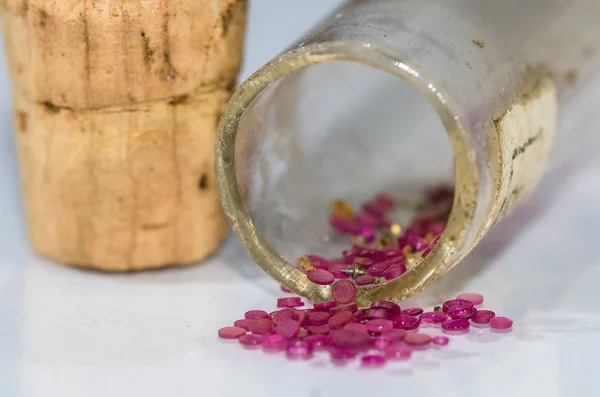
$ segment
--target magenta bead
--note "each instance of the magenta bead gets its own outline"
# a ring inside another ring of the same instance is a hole
[[[404,314],[414,316],[418,316],[423,313],[423,309],[419,308],[408,308],[410,309],[406,309],[402,310],[402,314]]]
[[[390,263],[386,261],[382,262],[376,263],[370,266],[367,271],[368,275],[375,277],[382,276],[385,270],[387,270],[391,265],[391,263]]]
[[[491,318],[489,322],[490,328],[498,330],[506,330],[512,328],[513,324],[513,322],[510,318],[503,316],[497,316],[492,318]]]
[[[273,322],[269,319],[257,319],[253,320],[250,320],[250,324],[249,329],[252,333],[257,334],[265,335],[273,333]]]
[[[378,368],[384,366],[386,362],[386,358],[381,355],[373,354],[371,355],[366,355],[361,358],[361,363],[362,367],[373,368]]]
[[[377,218],[367,213],[361,213],[355,217],[355,222],[361,227],[376,227],[378,223]]]
[[[360,227],[353,219],[349,219],[344,217],[336,216],[331,216],[330,219],[330,224],[334,230],[342,234],[346,234],[348,235],[355,236],[360,234]]]
[[[330,330],[329,326],[323,325],[321,326],[306,326],[306,329],[309,334],[314,335],[325,335],[329,334]]]
[[[319,310],[328,311],[328,310],[337,306],[337,302],[333,301],[326,301],[328,302],[324,302],[314,303],[313,306],[315,310]]]
[[[385,251],[377,249],[364,249],[363,247],[363,249],[359,251],[357,257],[363,257],[369,259],[373,261],[373,263],[384,261],[386,258]]]
[[[347,264],[335,264],[331,266],[330,266],[329,270],[333,275],[336,279],[345,279],[350,277],[350,275],[344,273],[341,271],[347,269],[351,266]]]
[[[483,303],[484,299],[482,295],[477,293],[461,293],[455,298],[457,299],[461,299],[469,301],[473,303],[473,305],[479,305]]]
[[[379,350],[383,350],[395,342],[393,339],[387,336],[383,335],[379,336],[373,337],[370,340],[370,345],[374,348]]]
[[[258,319],[267,319],[269,316],[267,312],[262,310],[252,310],[245,313],[245,319],[251,320]]]
[[[383,319],[375,319],[367,322],[367,328],[370,332],[375,333],[381,333],[388,332],[394,329],[394,325],[392,321],[391,320]]]
[[[354,312],[354,314],[355,320],[359,322],[367,319],[367,310],[363,309],[361,309]]]
[[[243,345],[247,347],[250,347],[259,345],[262,343],[263,337],[262,335],[250,334],[246,334],[241,336],[240,336],[238,340]]]
[[[347,329],[354,330],[362,332],[366,334],[368,334],[369,330],[366,324],[356,323],[349,323],[344,326],[343,329]]]
[[[332,338],[326,335],[320,335],[314,334],[316,335],[311,335],[305,338],[304,339],[304,340],[312,345],[315,350],[319,350],[326,349],[328,346],[332,344]]]
[[[426,312],[422,314],[421,314],[419,318],[420,318],[420,323],[423,324],[441,324],[445,321],[447,320],[447,316],[445,313],[441,312]]]
[[[391,345],[385,349],[385,354],[388,359],[401,360],[405,360],[410,358],[412,354],[412,350],[406,346],[398,345]]]
[[[488,324],[492,318],[494,318],[496,314],[493,311],[489,310],[478,310],[471,319],[472,322],[476,324]]]
[[[453,319],[468,319],[472,317],[476,314],[477,310],[475,307],[471,306],[457,305],[459,306],[454,306],[449,309],[446,314]]]
[[[247,330],[244,328],[233,326],[230,326],[222,328],[218,330],[218,336],[223,339],[236,339],[240,337],[245,334],[246,334]]]
[[[390,319],[393,315],[388,311],[384,309],[368,309],[366,312],[366,317],[371,320],[376,319]]]
[[[330,317],[329,313],[325,312],[314,312],[310,313],[307,313],[305,323],[308,325],[316,325],[318,326],[327,324]]]
[[[371,284],[373,283],[375,279],[373,276],[367,275],[360,275],[362,276],[358,276],[355,280],[356,285],[362,286]]]
[[[342,362],[353,359],[357,356],[357,351],[353,349],[347,348],[336,348],[332,350],[331,349],[330,355],[332,360],[336,362]]]
[[[413,330],[419,327],[419,319],[415,317],[408,315],[401,314],[393,317],[392,319],[394,328],[408,330]]]
[[[376,300],[378,301],[373,301],[370,306],[371,309],[382,309],[388,311],[391,315],[399,314],[401,313],[401,309],[399,305],[393,302],[389,301],[381,300]]]
[[[277,307],[283,308],[287,308],[304,306],[304,304],[299,297],[287,297],[285,298],[281,298],[277,299]]]
[[[297,310],[289,308],[288,308],[273,312],[270,316],[274,323],[276,324],[289,320],[294,320],[298,321],[299,319],[299,313]]]
[[[376,235],[375,228],[371,226],[363,226],[362,228],[361,226],[360,236],[362,236],[367,244],[370,244],[374,242]]]
[[[250,326],[250,320],[246,319],[241,319],[234,322],[234,326],[237,327],[243,328],[247,330],[249,330]]]
[[[435,345],[439,346],[443,346],[448,345],[449,341],[449,338],[445,336],[436,336],[432,338],[432,343]]]
[[[274,334],[276,335],[268,335],[263,338],[262,343],[263,349],[270,351],[282,351],[286,349],[287,343],[286,338],[280,335]]]
[[[468,320],[460,319],[451,319],[453,320],[448,320],[442,323],[442,327],[444,330],[451,331],[460,331],[469,329],[470,324]]]
[[[383,273],[383,277],[387,280],[392,280],[397,278],[406,273],[407,269],[406,265],[402,264],[395,264],[386,269]]]
[[[450,308],[457,306],[473,306],[473,303],[470,301],[462,299],[452,299],[454,300],[449,300],[444,302],[442,308],[444,313],[447,313]]]
[[[332,295],[334,300],[340,304],[344,304],[352,302],[356,296],[356,287],[351,281],[347,280],[338,280],[332,287]]]
[[[430,344],[432,340],[432,337],[426,334],[418,333],[409,333],[404,337],[404,341],[407,345],[416,346],[421,346],[419,347],[425,346]]]
[[[286,351],[287,357],[291,359],[308,359],[312,357],[313,347],[311,343],[307,341],[303,340],[294,340],[289,342]]]
[[[349,311],[353,313],[357,311],[358,310],[358,306],[357,304],[353,302],[354,303],[350,303],[338,306],[330,309],[329,312],[330,315],[334,315],[340,312],[345,311]]]
[[[331,329],[339,329],[346,325],[347,324],[353,321],[354,319],[353,313],[349,311],[343,311],[334,315],[328,320],[328,324]]]
[[[369,344],[370,339],[369,335],[361,331],[353,329],[343,329],[336,332],[332,335],[334,344],[338,347],[351,348],[358,348],[363,347]]]
[[[277,334],[282,336],[287,339],[293,338],[297,336],[300,329],[300,325],[297,321],[291,320],[286,320],[277,325],[275,331]]]
[[[325,258],[320,256],[314,255],[308,255],[309,258],[317,270],[318,269],[327,269],[329,268],[331,264],[328,259]]]
[[[394,329],[388,332],[387,332],[382,335],[383,336],[390,338],[396,343],[402,341],[407,334],[407,331],[403,329]]]
[[[308,280],[318,285],[329,285],[333,283],[335,279],[334,275],[330,271],[322,269],[317,269],[306,273]]]

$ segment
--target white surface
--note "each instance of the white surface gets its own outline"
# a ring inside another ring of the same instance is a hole
[[[3,68],[0,82],[2,133],[0,137],[0,206],[2,225],[0,229],[0,397],[191,396],[393,396],[578,396],[600,396],[600,380],[595,371],[600,360],[600,324],[599,297],[600,260],[597,254],[600,214],[598,210],[600,163],[598,156],[588,163],[568,166],[553,174],[527,204],[493,231],[468,259],[440,283],[418,298],[419,303],[431,305],[464,290],[484,292],[487,306],[516,319],[513,333],[499,336],[476,328],[469,335],[453,337],[448,350],[417,353],[411,361],[393,364],[379,371],[363,371],[354,366],[334,368],[324,355],[310,362],[293,362],[217,340],[216,329],[237,319],[249,308],[273,309],[279,288],[246,258],[232,238],[215,258],[200,266],[130,275],[105,275],[62,267],[37,258],[28,248],[22,221],[6,74]],[[245,76],[292,41],[336,1],[277,1],[255,0],[252,8]]]

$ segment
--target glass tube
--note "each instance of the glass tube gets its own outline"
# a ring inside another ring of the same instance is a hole
[[[375,299],[402,300],[420,291],[461,261],[491,228],[529,194],[550,163],[573,142],[575,121],[596,114],[587,96],[600,86],[598,76],[600,61],[600,3],[596,0],[497,1],[465,0],[353,0],[346,3],[313,29],[312,33],[260,69],[241,86],[228,105],[219,127],[215,165],[223,206],[234,231],[255,262],[282,285],[314,301],[331,299],[331,287],[312,284],[292,263],[306,253],[330,256],[339,254],[341,246],[328,225],[329,203],[339,197],[356,204],[379,191],[393,191],[409,204],[426,187],[449,181],[455,185],[454,203],[446,229],[431,254],[398,279],[379,285],[359,288],[357,300],[362,307]],[[408,217],[412,209],[408,204],[404,216]],[[562,131],[556,133],[559,119]]]

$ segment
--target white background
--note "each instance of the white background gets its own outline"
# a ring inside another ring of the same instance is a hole
[[[3,64],[0,73],[0,270],[0,397],[175,396],[400,396],[579,396],[600,396],[600,381],[597,370],[600,359],[600,259],[598,255],[600,220],[600,156],[585,156],[552,173],[525,206],[495,229],[467,260],[438,284],[416,299],[419,304],[432,305],[461,291],[479,291],[486,295],[486,306],[515,319],[514,332],[501,336],[484,329],[473,329],[469,335],[453,337],[447,350],[419,352],[409,362],[395,363],[376,371],[361,370],[356,364],[341,368],[332,366],[325,355],[308,362],[290,362],[281,357],[242,349],[235,343],[224,343],[216,338],[217,329],[243,316],[244,311],[255,308],[273,309],[280,290],[241,251],[238,244],[231,238],[216,256],[203,265],[165,271],[123,275],[107,275],[59,266],[37,258],[28,247],[23,225],[12,129],[8,79]],[[252,4],[244,78],[302,34],[338,0],[255,0]]]

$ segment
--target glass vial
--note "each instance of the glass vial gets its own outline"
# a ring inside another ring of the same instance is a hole
[[[383,190],[399,195],[404,203],[411,203],[425,188],[448,182],[455,184],[455,201],[445,230],[433,252],[397,280],[358,289],[357,303],[364,305],[375,299],[402,300],[418,292],[459,263],[498,221],[522,202],[554,160],[586,129],[576,121],[585,120],[589,131],[594,117],[593,103],[585,100],[599,86],[600,46],[600,3],[596,0],[497,1],[437,0],[350,0],[313,29],[312,33],[254,73],[239,89],[227,107],[219,128],[215,166],[223,206],[232,228],[254,261],[279,283],[313,301],[331,299],[331,287],[312,284],[294,265],[296,258],[307,253],[338,257],[341,245],[328,224],[329,204],[339,197],[356,204]],[[404,209],[406,218],[414,208],[407,204]]]

